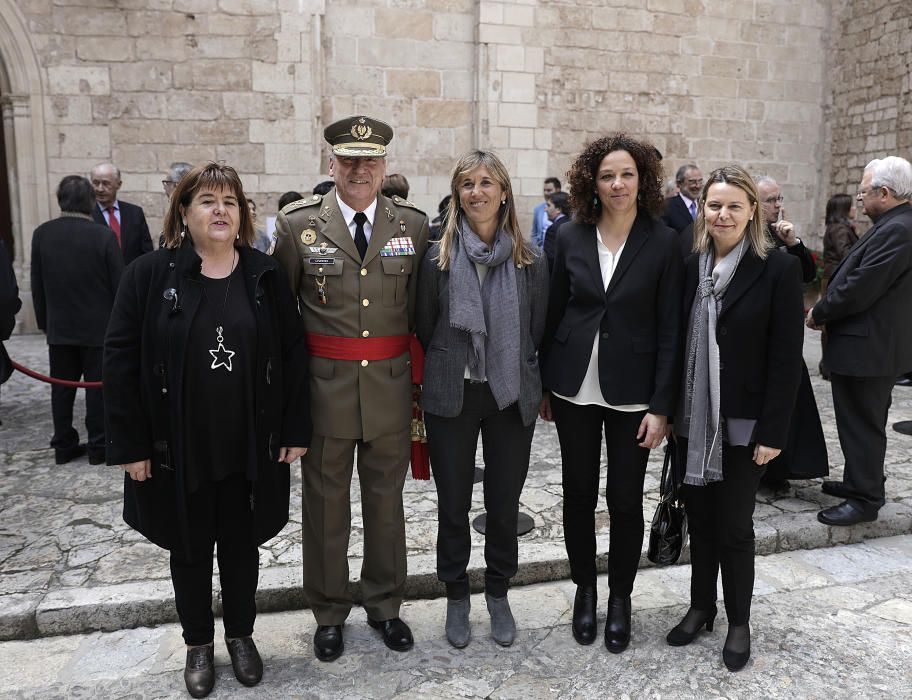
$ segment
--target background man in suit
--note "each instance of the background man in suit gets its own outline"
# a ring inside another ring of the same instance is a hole
[[[550,177],[545,179],[543,189],[544,201],[535,207],[533,214],[533,220],[531,234],[531,239],[534,244],[540,248],[543,247],[544,239],[544,235],[550,223],[546,210],[547,204],[551,195],[556,192],[560,192],[562,186],[560,180],[555,177]]]
[[[120,170],[112,163],[102,163],[94,167],[91,172],[91,183],[94,189],[97,202],[91,217],[98,223],[107,225],[114,232],[122,253],[125,265],[141,255],[154,249],[145,217],[141,207],[117,199],[117,193],[122,184]]]
[[[824,482],[823,492],[846,499],[842,504],[819,511],[818,520],[827,525],[846,525],[875,520],[879,509],[885,502],[884,461],[886,446],[886,424],[895,376],[912,369],[912,325],[908,321],[908,309],[912,299],[912,186],[912,165],[904,159],[893,156],[873,161],[866,166],[857,198],[874,224],[859,240],[833,274],[824,297],[808,312],[806,323],[811,329],[826,325],[828,338],[823,359],[829,368],[838,433],[845,460],[843,482]]]
[[[546,206],[546,210],[550,223],[544,234],[542,249],[548,259],[549,269],[553,266],[557,234],[561,226],[570,221],[570,217],[572,213],[569,194],[562,192],[554,192]]]
[[[163,180],[162,179],[163,190],[167,198],[170,200],[171,195],[179,182],[193,168],[192,164],[185,162],[172,162]]]
[[[361,575],[362,601],[371,626],[380,630],[386,646],[399,652],[413,646],[411,630],[398,616],[406,578],[406,554],[402,490],[410,456],[410,424],[412,416],[412,385],[408,347],[413,328],[417,274],[428,240],[428,218],[403,198],[379,195],[386,168],[386,147],[394,133],[389,125],[366,116],[353,116],[329,125],[323,134],[332,147],[329,171],[336,186],[324,196],[316,195],[287,205],[277,218],[275,255],[287,272],[302,311],[311,355],[311,396],[314,433],[309,451],[302,461],[304,592],[318,624],[313,651],[321,661],[334,661],[344,650],[342,627],[354,602],[349,591],[348,549],[351,519],[349,495],[356,447],[364,527],[364,556]]]
[[[38,227],[33,234],[31,260],[31,286],[37,324],[47,334],[50,374],[59,379],[95,381],[101,380],[104,335],[124,265],[122,256],[111,230],[92,221],[91,214],[96,207],[92,184],[83,176],[66,176],[60,183],[57,193],[61,216]],[[52,384],[51,396],[54,433],[51,443],[57,464],[64,464],[86,452],[73,425],[73,407],[76,389]],[[86,423],[89,464],[100,464],[105,462],[104,415],[102,389],[86,389]]]
[[[793,224],[785,219],[785,211],[782,205],[784,200],[780,187],[776,180],[766,175],[762,175],[754,179],[761,198],[760,203],[765,222],[768,236],[780,250],[784,249],[789,253],[796,256],[801,263],[803,283],[808,283],[814,280],[816,276],[816,265],[810,253],[797,235]]]
[[[694,163],[682,165],[678,170],[675,179],[679,190],[678,194],[665,200],[665,210],[662,218],[666,224],[680,234],[685,229],[692,224],[695,219],[699,206],[698,200],[703,186],[703,177],[701,171]]]

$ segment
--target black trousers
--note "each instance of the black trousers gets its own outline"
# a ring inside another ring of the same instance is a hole
[[[516,529],[520,496],[528,471],[534,423],[524,426],[516,403],[500,411],[487,384],[465,381],[462,413],[455,417],[443,417],[426,413],[425,419],[428,436],[429,455],[438,496],[437,572],[439,580],[444,581],[449,599],[461,599],[470,595],[467,572],[471,548],[469,516],[473,489],[476,451],[479,431],[482,437],[484,466],[484,501],[487,514],[485,542],[485,591],[495,597],[504,597],[507,593],[510,578],[517,572],[518,550]]]
[[[886,425],[896,377],[854,377],[831,372],[831,383],[838,436],[845,460],[844,483],[850,494],[849,503],[868,514],[875,514],[885,504],[884,473],[884,463],[886,451]]]
[[[223,609],[223,618],[226,637],[233,638],[252,635],[256,612],[255,596],[258,579],[258,553],[250,504],[250,483],[243,474],[234,474],[221,481],[204,483],[198,491],[188,496],[189,537],[189,557],[179,545],[171,550],[170,565],[176,606],[186,644],[193,646],[208,644],[214,640],[214,619],[212,608],[213,549],[216,542]]]
[[[48,346],[50,375],[56,378],[77,381],[83,378],[87,381],[100,381],[102,377],[102,367],[103,347],[95,347],[52,344]],[[77,389],[54,384],[51,388],[52,412],[54,431],[50,446],[60,450],[77,446],[79,442],[78,433],[73,425],[73,409]],[[101,389],[85,389],[86,413],[85,424],[87,432],[87,447],[90,452],[103,455],[105,449],[103,393]]]
[[[730,625],[743,625],[749,621],[754,578],[755,544],[753,522],[756,492],[766,468],[753,463],[754,446],[732,446],[723,443],[723,480],[700,486],[683,485],[682,492],[688,519],[692,571],[691,586],[691,606],[703,610],[714,608],[717,598],[717,580],[721,571],[725,608]],[[677,441],[681,463],[686,463],[687,440],[679,437]]]
[[[597,573],[596,564],[595,511],[597,505],[601,457],[602,435],[604,430],[607,462],[606,500],[610,519],[608,564],[609,586],[612,593],[621,596],[629,596],[633,588],[644,540],[643,488],[645,473],[650,450],[640,447],[635,436],[646,411],[624,412],[593,405],[580,405],[552,396],[551,406],[558,433],[562,458],[563,508],[564,537],[573,581],[578,585],[595,585]]]

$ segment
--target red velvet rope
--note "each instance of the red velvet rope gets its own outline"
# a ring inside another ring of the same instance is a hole
[[[30,377],[46,383],[59,385],[74,388],[102,388],[102,381],[97,381],[85,382],[60,379],[51,377],[37,372],[14,361],[11,361],[13,368]]]

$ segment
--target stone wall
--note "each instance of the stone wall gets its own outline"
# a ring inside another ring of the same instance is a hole
[[[912,4],[878,0],[841,0],[835,4],[829,62],[830,88],[825,105],[826,121],[825,148],[828,179],[824,178],[828,188],[822,197],[841,192],[856,193],[865,166],[871,159],[888,155],[899,155],[912,160]]]
[[[546,175],[563,175],[584,141],[614,128],[650,137],[665,154],[668,172],[693,159],[706,171],[732,160],[782,180],[789,214],[805,230],[821,208],[822,113],[826,35],[830,2],[821,0],[499,0],[17,0],[42,70],[48,178],[53,186],[63,175],[85,171],[97,161],[112,159],[124,170],[123,198],[141,204],[157,229],[165,203],[160,184],[163,170],[171,160],[225,160],[238,168],[262,211],[273,212],[278,196],[287,189],[308,191],[327,171],[321,127],[336,118],[364,110],[387,120],[397,127],[388,169],[408,176],[415,201],[431,212],[447,190],[453,156],[475,145],[496,148],[509,163],[527,224]]]

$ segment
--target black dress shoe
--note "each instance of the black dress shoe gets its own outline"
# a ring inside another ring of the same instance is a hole
[[[184,678],[186,687],[191,696],[195,698],[204,698],[212,691],[215,682],[214,659],[214,646],[210,644],[202,646],[195,646],[188,648],[187,653],[184,672]]]
[[[857,508],[847,501],[842,502],[844,503],[819,511],[817,515],[818,521],[824,524],[834,526],[851,526],[859,523],[875,521],[878,517],[876,511],[872,514],[868,514]]]
[[[403,652],[412,648],[413,644],[413,637],[410,628],[401,618],[397,617],[382,621],[375,621],[368,617],[368,624],[373,628],[381,631],[385,645],[389,648],[395,651]]]
[[[344,644],[342,630],[342,625],[319,625],[314,636],[314,650],[316,658],[321,661],[328,662],[336,660],[344,651]]]
[[[620,653],[626,649],[630,642],[631,630],[631,600],[629,596],[623,597],[609,593],[607,618],[605,628],[605,645],[610,653]]]
[[[749,624],[737,626],[729,626],[729,628],[722,654],[724,664],[730,671],[735,672],[741,670],[747,663],[750,657],[750,631]]]
[[[88,451],[88,463],[91,465],[98,465],[105,464],[106,460],[105,450],[104,452],[103,448],[101,451]]]
[[[822,482],[822,492],[825,494],[844,499],[849,498],[849,493],[844,483],[840,481],[826,480]]]
[[[903,376],[895,381],[895,386],[909,387],[912,386],[912,379],[907,376]]]
[[[262,680],[263,670],[263,663],[252,637],[249,636],[227,640],[226,644],[231,660],[234,673],[238,681],[248,687],[254,686]]]
[[[672,646],[684,646],[690,644],[697,637],[704,626],[707,632],[713,631],[714,620],[717,614],[717,609],[714,605],[710,610],[701,610],[691,607],[680,623],[670,630],[666,637],[667,643]]]
[[[589,586],[578,586],[576,591],[573,609],[572,628],[573,637],[580,645],[589,645],[593,643],[596,637],[597,621],[596,607],[597,603],[597,593],[595,585]]]
[[[65,464],[86,454],[87,449],[84,444],[63,448],[55,448],[55,464],[60,465]]]

